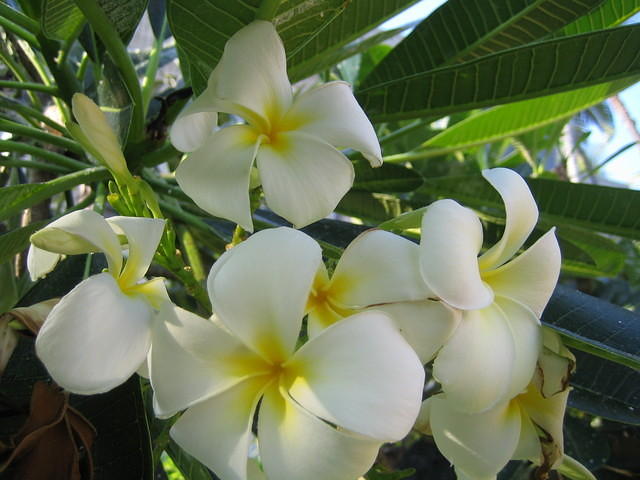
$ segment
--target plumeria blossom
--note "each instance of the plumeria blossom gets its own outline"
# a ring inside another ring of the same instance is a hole
[[[160,313],[163,321],[156,323],[150,360],[150,375],[155,394],[155,411],[160,416],[169,416],[181,409],[188,408],[172,428],[171,436],[188,452],[209,467],[223,480],[247,479],[253,419],[257,413],[257,434],[260,459],[268,479],[325,480],[354,479],[366,472],[375,460],[378,449],[383,442],[400,440],[411,428],[419,411],[424,375],[422,365],[391,319],[382,312],[368,311],[351,316],[327,328],[296,350],[306,304],[315,275],[322,260],[319,244],[303,233],[285,227],[260,232],[221,256],[208,277],[208,291],[215,309],[213,321],[203,319],[182,309],[168,305]]]
[[[434,375],[441,384],[447,398],[461,410],[470,413],[488,410],[500,402],[513,397],[526,388],[533,373],[542,343],[539,319],[556,284],[560,268],[560,250],[552,228],[524,252],[512,259],[534,228],[538,217],[536,204],[525,182],[517,173],[503,167],[483,171],[483,176],[500,194],[505,204],[506,214],[505,230],[499,242],[478,257],[483,242],[482,225],[476,213],[452,200],[438,200],[428,207],[422,221],[420,264],[423,278],[436,297],[462,312],[462,319],[455,332],[440,351],[434,363]]]
[[[249,198],[250,178],[255,160],[267,203],[272,210],[299,227],[323,218],[331,212],[353,183],[354,171],[351,163],[336,147],[360,150],[374,167],[382,164],[380,147],[373,127],[356,101],[348,84],[341,82],[331,82],[294,95],[287,76],[285,51],[281,40],[272,24],[264,21],[255,21],[235,33],[226,44],[222,57],[210,76],[207,89],[182,112],[171,128],[171,141],[178,150],[191,153],[176,170],[177,181],[184,191],[202,208],[212,214],[234,221],[249,231],[253,230]],[[226,112],[242,118],[247,124],[230,126],[211,132],[217,121],[216,112]]]
[[[152,325],[156,310],[168,297],[161,277],[145,281],[144,276],[150,264],[164,229],[164,220],[126,217],[112,217],[106,220],[94,211],[80,210],[64,216],[32,235],[28,263],[31,275],[37,277],[51,270],[62,255],[103,252],[109,265],[107,271],[90,277],[83,281],[60,300],[48,315],[36,339],[36,352],[55,381],[71,392],[85,394],[105,392],[124,382],[144,364],[150,346]],[[127,244],[128,256],[125,263],[120,238]]]
[[[545,332],[545,346],[538,363],[538,367],[532,380],[524,391],[507,402],[503,402],[485,412],[472,414],[463,413],[452,407],[444,394],[438,394],[425,401],[416,428],[433,436],[439,450],[454,465],[459,478],[478,480],[493,479],[509,460],[530,460],[546,472],[552,469],[561,468],[564,461],[576,462],[563,454],[563,419],[569,394],[568,379],[575,365],[575,359],[562,343],[558,335],[552,332]]]
[[[345,250],[330,279],[325,266],[322,262],[315,278],[307,306],[308,320],[307,327],[310,336],[315,336],[325,328],[341,319],[364,309],[371,308],[385,312],[392,317],[409,343],[414,349],[423,363],[427,363],[453,332],[460,319],[459,312],[445,304],[431,299],[434,295],[422,280],[419,268],[419,246],[403,237],[381,230],[370,230],[357,237]]]

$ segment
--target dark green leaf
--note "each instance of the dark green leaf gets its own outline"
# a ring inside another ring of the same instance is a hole
[[[377,224],[398,216],[411,208],[406,203],[394,196],[382,194],[371,193],[363,191],[355,191],[351,190],[341,200],[335,210],[341,214],[362,219],[373,224]]]
[[[395,0],[385,1],[354,0],[344,3],[347,7],[323,29],[294,54],[289,53],[289,74],[292,81],[296,81],[318,72],[355,53],[354,46],[343,50],[342,48],[397,13],[418,1],[416,0]],[[373,39],[358,41],[360,52],[367,47],[381,42],[384,38],[399,32],[382,32]],[[291,42],[286,42],[287,37],[284,31],[281,31],[286,45],[290,48],[295,48]]]
[[[458,111],[462,111],[548,95],[630,77],[640,74],[640,56],[633,46],[640,43],[640,26],[633,25],[545,41],[511,49],[459,65],[398,77],[393,80],[361,90],[358,96],[361,103],[373,120],[380,121],[427,116],[438,117]]]
[[[600,467],[608,461],[610,453],[608,438],[600,432],[589,425],[589,419],[583,418],[578,418],[568,415],[565,417],[564,430],[564,435],[565,453],[577,460],[583,465],[590,470],[594,470]]]
[[[355,180],[353,186],[354,190],[385,193],[390,192],[410,192],[422,186],[424,180],[418,172],[400,165],[386,164],[376,168],[372,168],[368,162],[362,161],[354,162],[355,176]]]
[[[83,14],[76,6],[74,0],[45,0],[42,5],[42,10],[41,24],[44,35],[52,39],[63,40],[67,40],[77,35],[85,20]]]
[[[15,255],[26,249],[29,245],[29,239],[32,234],[48,223],[45,219],[44,221],[39,221],[0,235],[0,264],[10,261],[13,257]]]
[[[0,314],[1,314],[11,309],[17,302],[19,298],[18,288],[12,263],[8,261],[0,262],[0,285],[2,285],[2,295],[0,295]]]
[[[96,0],[102,8],[107,16],[114,26],[124,44],[127,45],[131,39],[147,7],[148,0]]]
[[[625,309],[561,285],[558,285],[542,316],[543,323],[559,333],[567,345],[633,368],[640,369],[640,316]]]
[[[194,458],[188,454],[172,440],[170,440],[168,445],[167,452],[184,477],[189,480],[213,480],[215,477],[211,474],[207,468]]]
[[[597,416],[624,423],[640,425],[640,372],[593,355],[579,351],[574,351],[577,363],[577,369],[571,381],[572,389],[569,398],[569,405]]]
[[[402,77],[409,77],[444,65],[471,60],[489,54],[530,43],[544,37],[585,14],[603,0],[494,0],[489,3],[482,0],[449,0],[416,27],[372,73],[365,81],[365,87],[376,85]]]
[[[80,184],[89,183],[108,178],[110,173],[103,167],[93,167],[60,177],[54,180],[48,182],[31,184],[24,184],[5,187],[0,190],[0,220],[5,219],[25,208],[32,206],[53,195],[70,189],[75,186]]]
[[[591,12],[568,25],[558,32],[558,35],[574,35],[611,27],[619,25],[640,10],[640,0],[605,0],[603,3]]]
[[[624,267],[626,255],[624,251],[617,243],[606,237],[585,229],[565,225],[557,226],[556,234],[560,242],[562,254],[562,264],[563,272],[580,276],[601,277],[612,277],[620,273]],[[544,225],[545,230],[551,225]]]

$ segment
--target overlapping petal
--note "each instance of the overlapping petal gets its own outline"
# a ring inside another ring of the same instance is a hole
[[[434,377],[442,384],[447,400],[460,410],[470,413],[486,411],[504,399],[510,388],[514,362],[516,357],[513,335],[503,312],[497,305],[493,304],[485,309],[464,312],[463,317],[453,335],[440,351],[434,363]]]
[[[438,395],[430,399],[430,424],[437,447],[449,461],[454,464],[457,472],[474,479],[491,479],[502,469],[511,458],[516,449],[519,439],[521,427],[521,414],[517,405],[509,402],[501,404],[483,413],[471,414],[460,412],[452,408],[444,396]]]
[[[372,166],[376,167],[382,165],[382,157],[379,143],[375,132],[371,123],[362,109],[357,102],[348,84],[344,82],[331,82],[300,93],[296,98],[285,119],[294,124],[299,124],[298,130],[314,135],[336,147],[356,149],[362,153]]]
[[[381,442],[376,440],[335,428],[312,415],[293,400],[284,396],[273,386],[267,390],[260,409],[258,421],[258,433],[261,458],[267,477],[271,479],[321,480],[337,480],[354,479],[365,473],[374,462]]]
[[[258,151],[256,159],[267,203],[273,211],[290,221],[298,228],[323,218],[331,213],[344,195],[351,187],[354,177],[353,165],[343,154],[327,143],[303,132],[286,132],[279,134],[276,142],[262,145]]]
[[[106,272],[84,280],[60,301],[49,314],[36,339],[36,353],[43,362],[54,380],[68,390],[75,393],[90,394],[105,392],[124,382],[137,370],[145,359],[150,345],[150,326],[153,311],[145,299],[123,295],[115,279]]]
[[[411,428],[419,411],[424,375],[422,365],[416,355],[406,342],[391,319],[383,313],[373,310],[354,315],[331,326],[301,347],[286,365],[294,372],[289,392],[293,399],[316,416],[345,428],[382,441],[395,441],[405,436]]]
[[[534,199],[524,179],[514,171],[506,168],[494,168],[481,172],[484,177],[498,192],[501,196],[505,205],[506,215],[506,223],[504,232],[499,242],[495,244],[480,257],[479,262],[481,270],[489,270],[500,266],[512,257],[519,249],[535,227],[538,217],[538,210]]]
[[[153,345],[150,357],[150,376],[155,395],[155,406],[156,414],[162,417],[166,417],[222,392],[250,377],[268,372],[268,366],[256,355],[234,337],[212,322],[173,305],[165,302],[154,325],[152,340]]]
[[[31,243],[27,257],[27,267],[31,280],[34,281],[45,276],[53,270],[62,257],[62,255],[39,248],[32,244]]]
[[[516,258],[494,270],[482,273],[484,280],[500,295],[514,299],[531,309],[536,316],[540,317],[556,285],[561,266],[561,254],[555,234],[555,229],[551,229],[532,246]]]
[[[251,169],[260,140],[251,127],[245,126],[232,126],[220,130],[208,138],[200,148],[188,156],[176,169],[176,178],[181,188],[203,209],[213,215],[229,219],[239,224],[247,231],[253,231],[249,195],[249,186]]]
[[[182,110],[172,125],[169,133],[171,142],[176,149],[183,152],[193,152],[201,147],[212,133],[217,124],[217,114],[215,108],[215,103],[211,90],[206,90],[203,94],[194,99],[187,107]]]
[[[54,253],[70,255],[101,251],[106,255],[110,272],[114,275],[119,275],[122,265],[122,257],[121,248],[117,236],[102,216],[91,210],[79,210],[68,214],[51,223],[31,236],[31,243],[37,247]]]
[[[371,230],[360,235],[346,248],[332,276],[330,292],[332,300],[349,307],[361,308],[376,304],[394,302],[423,300],[433,295],[423,281],[418,267],[420,251],[418,245],[400,236],[381,230]]]
[[[295,348],[312,283],[321,261],[321,251],[319,245],[307,235],[289,228],[277,228],[259,232],[224,254],[213,267],[208,278],[208,291],[216,313],[225,325],[244,343],[265,358],[273,362],[286,360]]]
[[[478,266],[477,256],[482,244],[483,235],[482,226],[476,214],[471,210],[460,205],[455,200],[438,200],[427,208],[422,221],[420,251],[420,265],[423,278],[429,287],[441,299],[452,306],[463,310],[480,309],[490,305],[493,300],[493,292],[482,280]]]
[[[251,426],[254,412],[264,386],[264,380],[260,378],[253,378],[244,381],[226,391],[188,409],[171,429],[171,436],[179,445],[225,480],[246,480],[248,453],[251,439]]]

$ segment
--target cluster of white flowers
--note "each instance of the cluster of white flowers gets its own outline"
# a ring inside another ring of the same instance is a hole
[[[364,474],[373,463],[381,443],[401,440],[414,427],[433,436],[440,451],[453,463],[460,478],[493,479],[510,459],[528,459],[548,470],[563,462],[562,424],[573,360],[556,335],[543,333],[539,319],[559,276],[560,250],[552,229],[521,254],[517,254],[537,223],[538,210],[524,180],[514,172],[500,167],[482,173],[503,198],[507,220],[501,240],[479,256],[483,241],[481,222],[475,213],[452,200],[437,200],[424,213],[420,245],[381,229],[365,232],[350,244],[329,277],[319,244],[304,233],[285,227],[263,230],[223,254],[214,264],[206,283],[214,314],[207,320],[171,304],[161,278],[143,279],[163,233],[164,220],[123,217],[104,218],[93,211],[75,211],[33,234],[28,266],[34,279],[50,272],[62,255],[101,251],[107,256],[108,271],[85,279],[52,309],[37,338],[35,349],[56,382],[72,392],[87,394],[107,391],[127,380],[135,371],[150,378],[156,415],[164,419],[184,411],[170,431],[176,442],[225,480],[268,478],[274,480],[350,480]],[[281,41],[270,22],[255,22],[232,36],[205,92],[180,115],[171,132],[173,144],[191,153],[176,170],[179,184],[202,208],[252,230],[249,190],[254,158],[269,207],[300,227],[329,214],[354,179],[351,163],[333,145],[360,149],[374,166],[380,164],[380,149],[371,125],[344,83],[330,83],[292,97]],[[433,375],[442,389],[422,403],[426,364],[433,361]],[[218,110],[243,117],[249,123],[214,130]],[[259,463],[249,456],[250,446],[257,442]]]

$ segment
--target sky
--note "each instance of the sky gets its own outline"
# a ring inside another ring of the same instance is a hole
[[[614,113],[615,135],[609,138],[597,129],[593,129],[591,134],[586,142],[586,149],[589,155],[597,162],[602,161],[624,146],[633,141],[633,136],[620,117]],[[602,173],[613,182],[624,184],[636,189],[640,189],[640,145],[635,145],[616,157],[603,168]],[[425,18],[447,0],[422,0],[383,24],[382,28],[386,30],[400,27]],[[636,125],[640,128],[640,82],[623,91],[619,95],[621,100],[625,105]],[[627,23],[640,23],[640,13],[631,18]]]

